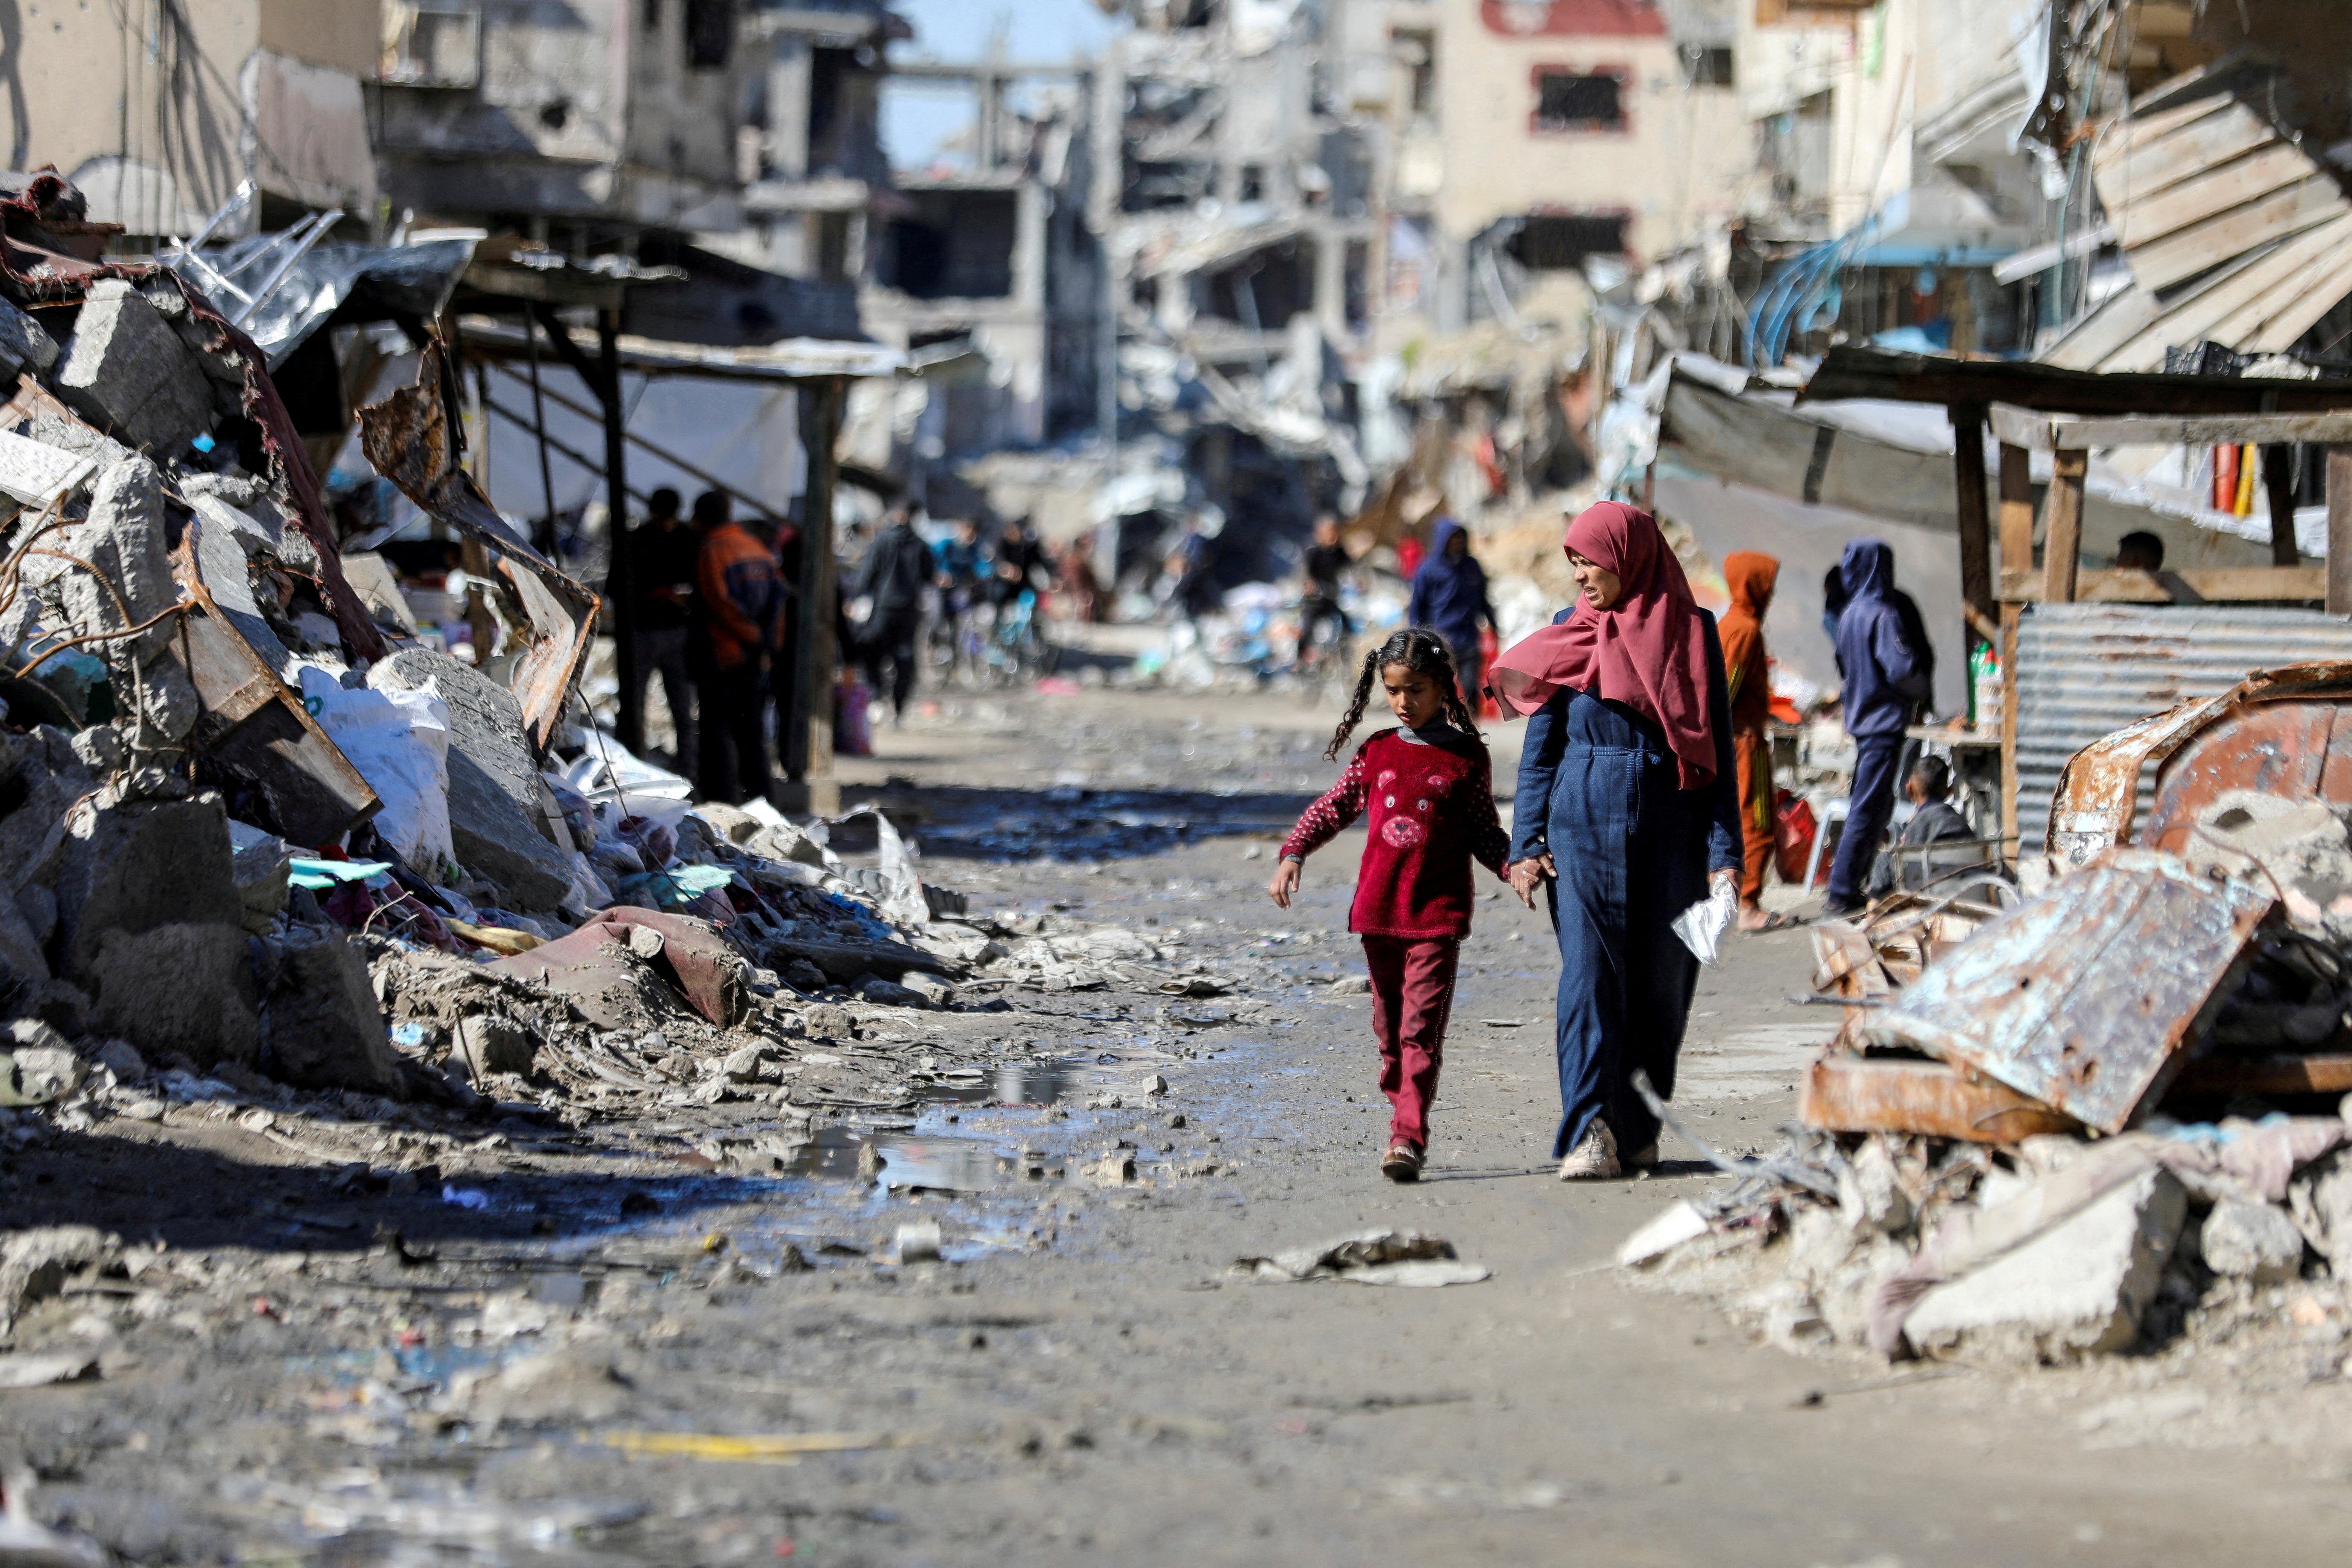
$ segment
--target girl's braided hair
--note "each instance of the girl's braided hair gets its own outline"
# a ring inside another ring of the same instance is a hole
[[[1475,739],[1478,734],[1471,711],[1463,699],[1454,660],[1446,641],[1435,633],[1423,627],[1399,631],[1365,656],[1349,706],[1324,754],[1328,761],[1336,758],[1361,721],[1378,674],[1389,664],[1401,664],[1412,672],[1429,676],[1443,692],[1443,714],[1449,723]]]

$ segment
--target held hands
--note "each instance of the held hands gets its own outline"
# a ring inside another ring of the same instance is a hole
[[[1557,871],[1552,857],[1547,852],[1512,864],[1506,868],[1506,874],[1512,887],[1527,908],[1534,909],[1534,893],[1544,879],[1556,879]]]
[[[1291,900],[1300,884],[1302,866],[1298,860],[1285,858],[1280,860],[1268,887],[1269,894],[1278,908],[1286,910],[1290,906]]]

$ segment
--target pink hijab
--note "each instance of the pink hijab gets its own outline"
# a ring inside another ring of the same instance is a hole
[[[1601,502],[1580,513],[1568,527],[1564,548],[1616,574],[1622,584],[1620,598],[1607,610],[1595,609],[1580,594],[1567,620],[1539,629],[1498,656],[1489,679],[1496,699],[1521,716],[1532,715],[1558,690],[1571,689],[1629,706],[1660,726],[1677,762],[1680,787],[1697,788],[1713,781],[1717,771],[1716,744],[1709,719],[1706,625],[1684,573],[1650,515],[1621,502]]]

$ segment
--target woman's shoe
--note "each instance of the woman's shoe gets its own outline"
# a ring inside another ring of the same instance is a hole
[[[1402,1184],[1418,1182],[1423,1167],[1423,1156],[1421,1152],[1409,1144],[1400,1142],[1390,1147],[1381,1163],[1381,1173],[1392,1182]]]
[[[1622,1175],[1614,1134],[1604,1120],[1594,1118],[1582,1140],[1561,1160],[1558,1176],[1563,1181],[1615,1179]]]

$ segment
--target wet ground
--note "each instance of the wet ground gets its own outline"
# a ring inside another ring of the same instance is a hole
[[[511,1121],[435,1152],[432,1172],[377,1191],[202,1097],[143,1122],[24,1136],[0,1167],[14,1225],[96,1222],[142,1244],[129,1278],[43,1302],[18,1327],[20,1350],[89,1346],[94,1377],[0,1394],[0,1464],[37,1476],[35,1507],[143,1562],[634,1563],[1579,1563],[1836,1565],[2321,1562],[2341,1549],[2352,1473],[2341,1443],[2352,1387],[2292,1373],[2233,1393],[2258,1415],[2203,1441],[2156,1364],[2034,1379],[1771,1350],[1698,1304],[1630,1287],[1607,1264],[1617,1242],[1675,1195],[1713,1179],[1675,1142],[1655,1179],[1565,1188],[1549,1175],[1551,954],[1542,917],[1490,898],[1468,945],[1426,1182],[1392,1188],[1374,1170],[1386,1124],[1364,1034],[1368,1001],[1331,987],[1360,969],[1343,923],[1359,838],[1318,856],[1289,914],[1263,896],[1280,831],[1335,770],[1318,755],[1332,719],[1281,699],[1093,695],[955,701],[894,731],[849,776],[922,839],[928,874],[982,906],[1121,922],[1239,985],[1223,994],[1022,994],[1015,1012],[893,1013],[842,1048],[888,1054],[922,1109],[781,1119],[733,1104],[614,1124]],[[1800,931],[1742,940],[1703,982],[1679,1099],[1700,1133],[1733,1152],[1770,1142],[1823,1023],[1786,1003],[1809,967]],[[1379,1226],[1440,1235],[1493,1278],[1441,1290],[1256,1282],[1232,1262]],[[2085,1426],[2091,1391],[2139,1414]]]

